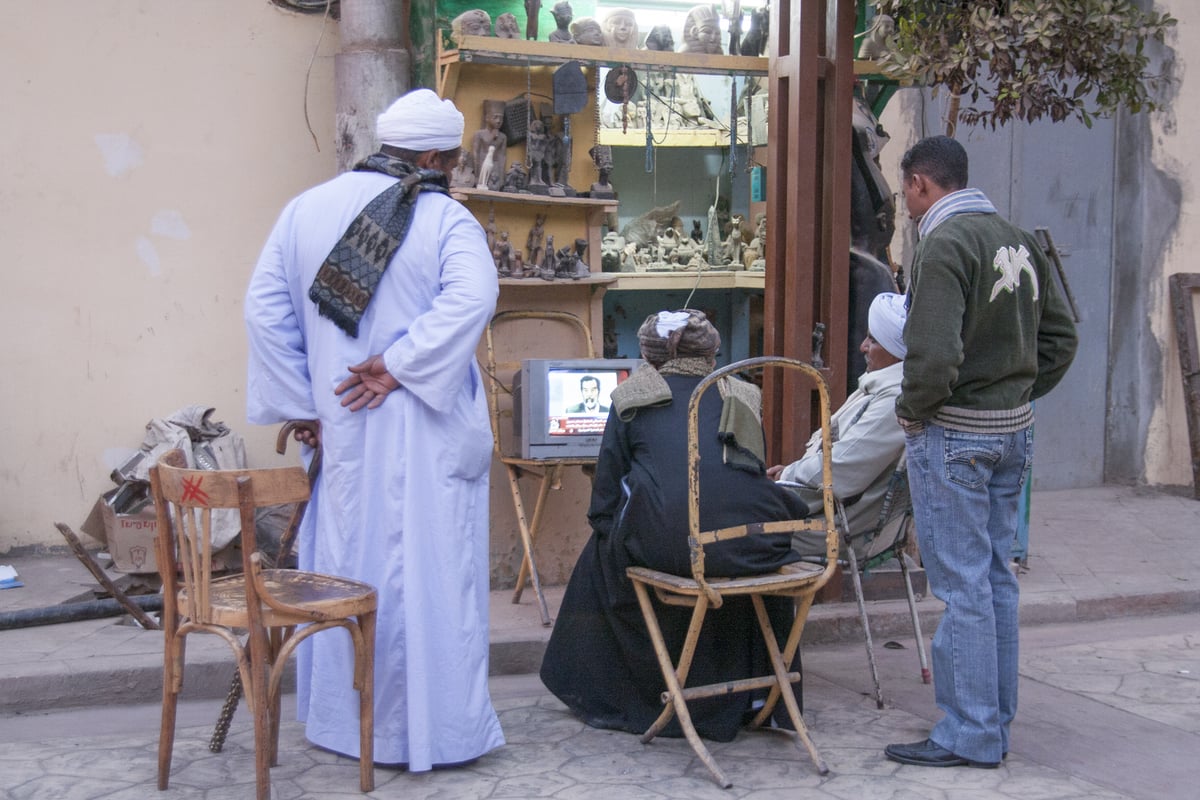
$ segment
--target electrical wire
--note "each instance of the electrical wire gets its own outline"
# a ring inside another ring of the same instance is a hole
[[[313,140],[316,150],[320,152],[319,142],[311,123],[308,106],[309,86],[311,72],[321,45],[327,25],[327,21],[332,13],[331,9],[337,4],[338,0],[272,0],[272,2],[289,4],[293,2],[312,3],[321,2],[324,7],[324,17],[322,21],[320,33],[314,48],[305,74],[303,107],[304,117],[308,131]]]

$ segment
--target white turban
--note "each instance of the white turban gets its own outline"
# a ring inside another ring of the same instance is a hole
[[[903,295],[887,292],[876,296],[869,307],[868,318],[869,334],[886,350],[896,358],[903,360],[907,352],[903,337],[906,314]]]
[[[442,100],[430,89],[419,89],[410,92],[397,99],[389,108],[377,117],[376,133],[380,143],[417,152],[423,152],[431,150],[448,151],[461,147],[465,125],[463,115],[450,100]]]

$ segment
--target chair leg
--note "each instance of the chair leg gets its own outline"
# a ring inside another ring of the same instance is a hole
[[[921,629],[914,591],[912,586],[910,571],[902,549],[898,555],[900,562],[913,627],[914,635],[920,663],[922,681],[926,684],[931,684],[931,673],[929,667]]]
[[[702,596],[697,599],[692,619],[680,658],[678,669],[673,665],[646,588],[642,583],[635,581],[633,583],[667,688],[667,704],[659,717],[641,738],[642,743],[648,743],[660,732],[673,715],[677,715],[684,734],[692,749],[709,770],[716,782],[723,788],[729,788],[733,784],[717,765],[710,752],[695,730],[683,694],[681,680],[685,680],[695,648],[695,643],[707,609],[707,599]]]
[[[875,698],[878,709],[884,709],[884,703],[878,670],[874,652],[872,634],[866,609],[860,571],[858,565],[857,558],[852,548],[847,544],[847,556],[854,588],[862,627],[864,632],[867,654],[871,676],[873,681]]]
[[[245,689],[253,717],[255,752],[256,800],[270,800],[270,768],[272,756],[269,687],[267,672],[267,637],[264,628],[251,629],[248,639],[250,683]]]
[[[158,776],[157,787],[160,791],[168,788],[176,724],[178,699],[182,681],[183,655],[183,637],[176,635],[177,625],[165,623],[163,634],[165,642],[164,650],[163,688],[161,721],[158,756]]]
[[[373,791],[375,787],[374,766],[374,721],[373,717],[374,697],[374,667],[376,611],[360,615],[358,622],[362,638],[362,652],[356,654],[357,670],[360,681],[358,689],[360,702],[360,790],[365,793]]]
[[[270,754],[269,763],[271,767],[279,766],[278,745],[280,726],[281,704],[281,692],[279,682],[274,679],[275,672],[284,668],[278,658],[280,651],[293,628],[271,628],[269,634],[269,658],[268,663],[270,680],[267,685],[268,698]]]
[[[798,598],[795,618],[784,651],[780,651],[761,596],[755,595],[750,596],[769,653],[776,680],[764,707],[754,724],[762,724],[781,695],[796,734],[810,756],[819,774],[826,775],[829,769],[811,739],[793,693],[790,689],[791,682],[788,677],[788,666],[795,655],[815,592]]]
[[[552,622],[540,583],[540,578],[534,558],[533,542],[542,509],[554,478],[556,466],[550,465],[540,481],[538,496],[532,523],[526,516],[520,490],[519,471],[513,465],[506,465],[513,502],[524,552],[512,598],[512,603],[517,604],[521,600],[527,576],[529,578],[535,593],[543,626],[549,627]]]

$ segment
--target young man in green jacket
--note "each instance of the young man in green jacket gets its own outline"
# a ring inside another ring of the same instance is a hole
[[[888,759],[918,766],[995,768],[1009,750],[1009,727],[1016,711],[1018,672],[1018,585],[1008,563],[1017,527],[1018,501],[1032,461],[1032,400],[1048,392],[1063,378],[1077,347],[1076,330],[1045,256],[1034,237],[1003,219],[981,191],[967,187],[968,158],[960,143],[940,135],[919,141],[902,159],[904,195],[909,215],[918,222],[919,242],[915,250],[904,335],[907,353],[896,415],[905,431],[909,475],[920,549],[930,588],[947,605],[932,646],[936,703],[944,714],[925,741],[887,746]]]

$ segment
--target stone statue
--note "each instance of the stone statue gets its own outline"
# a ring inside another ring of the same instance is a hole
[[[671,30],[668,25],[657,25],[652,28],[648,34],[645,41],[645,49],[650,50],[668,52],[673,52],[675,44]]]
[[[495,212],[494,208],[489,208],[488,222],[485,227],[485,234],[487,245],[489,252],[494,252],[497,239],[497,228],[495,220]]]
[[[704,236],[700,220],[694,219],[692,222],[692,229],[690,233],[690,238],[697,243],[702,243],[704,240]]]
[[[498,171],[495,168],[495,154],[496,148],[494,144],[489,145],[483,159],[481,167],[478,171],[476,189],[489,189],[494,190],[498,189],[499,182],[498,178],[494,178]]]
[[[735,269],[741,269],[742,265],[743,242],[744,232],[742,226],[743,218],[741,214],[734,214],[731,218],[731,226],[724,245],[724,260],[728,261]]]
[[[609,181],[613,165],[612,149],[610,145],[595,145],[589,150],[589,154],[596,166],[599,174],[597,182],[592,185],[589,195],[594,198],[611,198],[616,196]]]
[[[555,268],[557,255],[554,248],[554,238],[552,234],[547,236],[545,253],[538,273],[540,277],[546,280],[553,280],[555,276]]]
[[[619,272],[626,271],[623,267],[625,257],[624,250],[626,242],[622,236],[616,231],[610,231],[604,235],[601,245],[601,267],[603,272]]]
[[[694,7],[689,11],[685,20],[683,31],[683,46],[680,52],[689,53],[722,54],[719,21],[711,5],[699,5]]]
[[[527,134],[526,149],[527,157],[530,163],[529,183],[530,187],[540,187],[545,185],[544,175],[545,163],[548,151],[548,137],[545,132],[543,122],[539,119],[534,119],[530,122]]]
[[[576,238],[573,245],[566,245],[558,251],[554,275],[557,277],[578,280],[591,274],[587,265],[583,260],[588,244],[586,239]]]
[[[502,179],[501,173],[506,163],[507,136],[500,130],[503,121],[505,104],[503,101],[485,100],[483,104],[483,118],[485,127],[476,132],[473,136],[471,150],[475,160],[479,180],[476,188],[485,189],[497,189]],[[487,162],[487,169],[483,166]]]
[[[822,369],[825,365],[821,353],[823,347],[826,325],[821,322],[817,322],[814,327],[812,338],[812,348],[813,352],[811,365],[818,369]]]
[[[463,12],[451,22],[451,40],[457,45],[462,45],[462,36],[491,36],[492,30],[492,22],[489,14],[481,9],[474,9]]]
[[[509,235],[507,231],[501,231],[493,249],[493,256],[497,269],[498,274],[502,277],[509,277],[512,273],[512,247],[509,241]]]
[[[518,23],[514,14],[510,13],[503,13],[497,17],[495,24],[495,34],[497,38],[514,39],[519,39],[520,35]]]
[[[604,46],[605,40],[603,31],[598,21],[591,17],[581,17],[570,24],[570,31],[576,44],[590,46]]]
[[[895,23],[891,16],[884,14],[877,14],[874,18],[870,27],[867,31],[858,52],[858,59],[874,60],[883,56],[888,48],[888,40],[895,31]]]
[[[738,55],[742,54],[741,45],[743,31],[742,26],[743,15],[741,5],[741,0],[724,0],[723,9],[728,21],[729,44],[728,55]]]
[[[740,47],[740,55],[759,57],[763,54],[768,43],[769,21],[769,11],[766,7],[751,10],[749,30],[743,38]]]
[[[556,30],[551,32],[547,39],[551,42],[570,44],[575,41],[568,28],[573,18],[573,10],[568,0],[561,0],[553,6],[552,13],[556,23]]]
[[[526,25],[526,40],[536,40],[538,32],[538,19],[542,3],[541,0],[524,0],[524,7],[526,11],[527,18]]]
[[[544,224],[546,218],[544,214],[537,214],[535,217],[535,223],[531,227],[528,233],[526,244],[526,251],[528,255],[528,261],[530,265],[537,265],[540,261],[542,254],[544,231]]]
[[[766,224],[766,214],[761,212],[757,216],[757,221],[755,234],[743,252],[742,262],[746,270],[761,270],[765,268]]]
[[[502,191],[513,193],[518,193],[526,190],[528,185],[528,177],[524,165],[519,161],[513,161],[503,180]]]
[[[450,187],[475,188],[477,179],[471,152],[465,148],[460,150],[460,155],[456,166],[452,169],[449,183]]]
[[[609,12],[603,21],[603,29],[607,46],[615,48],[628,49],[636,49],[638,41],[638,27],[633,11],[627,8],[616,8]]]

